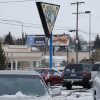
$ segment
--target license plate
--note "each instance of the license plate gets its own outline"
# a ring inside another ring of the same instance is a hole
[[[71,74],[71,76],[76,76],[76,74]]]

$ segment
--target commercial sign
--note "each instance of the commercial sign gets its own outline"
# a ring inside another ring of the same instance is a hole
[[[52,38],[53,46],[68,46],[69,44],[69,36],[67,35],[54,35]],[[50,45],[50,40],[48,40],[48,45]]]
[[[26,45],[33,45],[38,46],[45,45],[45,36],[43,35],[30,35],[26,36]]]
[[[48,37],[49,38],[51,34],[56,20],[57,16],[60,6],[58,5],[51,4],[40,2],[36,2],[39,13],[42,23],[46,37]]]

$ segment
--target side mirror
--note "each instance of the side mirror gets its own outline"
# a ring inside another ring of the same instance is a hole
[[[51,97],[52,95],[52,97],[61,95],[61,91],[60,88],[54,88],[56,89],[52,89]]]

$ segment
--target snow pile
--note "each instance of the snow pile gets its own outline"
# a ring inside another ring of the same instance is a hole
[[[0,100],[51,100],[53,99],[49,96],[45,96],[41,97],[37,96],[29,96],[25,95],[19,91],[20,92],[18,92],[14,95],[6,95],[0,96]]]

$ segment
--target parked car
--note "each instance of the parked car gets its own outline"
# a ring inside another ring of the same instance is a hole
[[[98,72],[93,81],[93,96],[94,100],[100,100],[100,70],[99,68]]]
[[[98,73],[98,69],[100,68],[100,62],[97,63],[97,61],[93,66],[93,67],[91,71],[91,81],[92,83],[95,77]]]
[[[39,72],[42,77],[46,83],[48,87],[56,85],[63,85],[63,78],[61,74],[62,73],[58,71],[58,70],[46,68],[36,68],[38,69],[33,69],[38,72]]]
[[[90,88],[90,84],[89,80],[91,79],[91,74],[89,68],[90,68],[90,64],[78,63],[76,64],[67,64],[67,65],[64,70],[64,85],[65,85],[67,89],[71,89],[72,87],[72,85],[80,85],[84,87],[85,88]]]
[[[50,98],[48,99],[52,100],[50,93],[44,81],[40,75],[34,71],[11,71],[6,70],[4,71],[0,71],[0,100],[41,100],[41,98],[47,98],[44,100],[48,100],[46,99]],[[57,90],[58,91],[57,93],[54,89],[53,91],[54,91],[52,95],[53,96],[58,95],[61,93],[59,92],[61,91]]]

